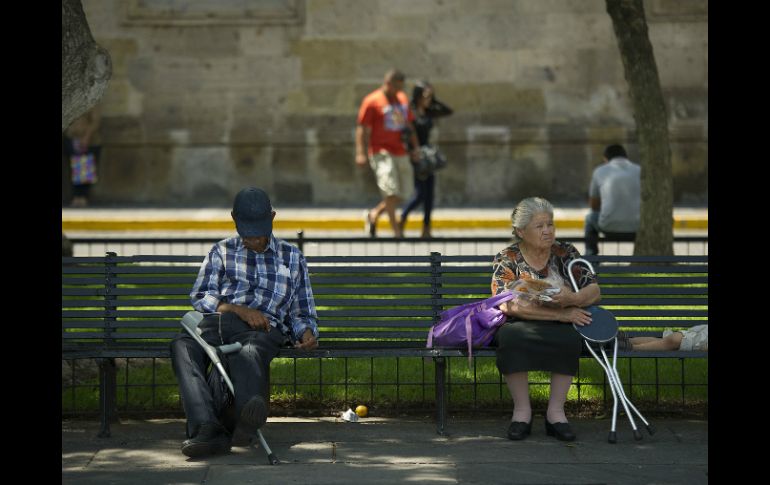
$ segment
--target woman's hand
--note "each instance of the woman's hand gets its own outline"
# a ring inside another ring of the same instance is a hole
[[[575,292],[563,285],[559,293],[550,296],[553,304],[561,308],[565,308],[573,306],[578,306],[577,295]]]
[[[515,305],[526,306],[530,303],[524,299],[520,297],[516,300],[510,300],[503,303],[497,307],[506,315],[512,317],[517,316],[514,314],[515,310]]]
[[[574,307],[584,307],[596,304],[601,300],[601,292],[598,284],[593,283],[575,292],[563,285],[560,293],[551,296],[552,302],[562,308]]]
[[[579,326],[590,325],[592,321],[590,312],[581,308],[577,307],[570,307],[562,310],[560,318],[560,321],[571,323],[575,324]]]

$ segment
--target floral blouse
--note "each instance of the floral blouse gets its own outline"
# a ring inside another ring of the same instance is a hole
[[[551,255],[543,271],[537,271],[526,262],[517,243],[511,245],[499,252],[495,257],[493,263],[493,272],[491,286],[492,294],[496,295],[505,290],[510,288],[514,281],[522,278],[539,280],[546,279],[558,284],[563,284],[572,289],[572,284],[567,273],[567,267],[570,261],[582,256],[572,244],[555,241],[551,248]],[[593,283],[597,283],[597,278],[584,264],[577,264],[572,267],[573,277],[581,289]]]

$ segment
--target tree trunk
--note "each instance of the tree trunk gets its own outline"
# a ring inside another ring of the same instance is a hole
[[[111,60],[107,51],[95,43],[86,19],[80,0],[62,0],[62,132],[79,116],[95,105],[102,95],[106,87],[111,74]]]
[[[650,42],[642,0],[606,0],[607,10],[612,20],[631,97],[639,142],[641,174],[641,221],[634,248],[634,255],[673,255],[673,181],[668,133],[668,120],[652,46]]]

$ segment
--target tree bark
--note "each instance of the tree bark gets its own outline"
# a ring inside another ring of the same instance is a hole
[[[62,132],[66,129],[76,118],[94,106],[101,97],[106,87],[111,74],[111,60],[108,52],[96,44],[93,38],[80,0],[62,0]]]
[[[632,102],[639,143],[641,174],[641,221],[634,248],[634,255],[673,255],[673,180],[668,132],[668,120],[652,46],[650,42],[642,0],[606,0],[607,9],[612,21],[622,60]]]

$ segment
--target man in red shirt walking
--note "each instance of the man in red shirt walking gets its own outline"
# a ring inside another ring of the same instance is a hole
[[[403,237],[403,232],[396,218],[396,207],[406,198],[413,183],[411,162],[401,135],[407,130],[415,148],[411,155],[411,160],[416,161],[419,156],[419,148],[413,124],[414,115],[409,106],[408,98],[403,91],[405,75],[396,69],[391,69],[385,75],[383,85],[365,97],[359,109],[356,131],[356,165],[363,167],[368,161],[375,174],[378,187],[383,198],[380,203],[368,212],[367,219],[370,237],[375,237],[377,220],[383,211],[387,213],[396,238]]]

